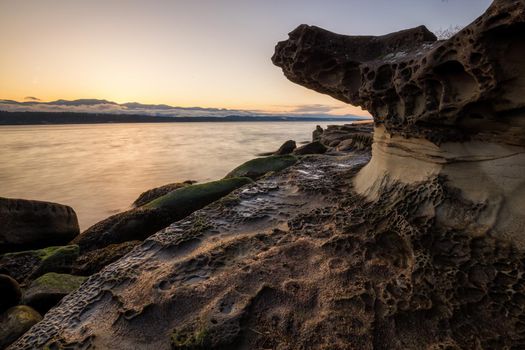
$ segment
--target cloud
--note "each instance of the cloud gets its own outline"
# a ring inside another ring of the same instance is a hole
[[[42,101],[39,98],[31,96],[26,96],[24,99],[24,100],[29,101]]]
[[[341,108],[328,105],[320,104],[305,104],[303,105],[294,106],[292,110],[293,113],[329,113],[335,109]]]
[[[91,100],[87,99],[70,101],[61,100],[50,102],[41,102],[37,99],[29,101],[21,102],[4,100],[0,100],[0,111],[17,112],[67,112],[117,114],[174,117],[222,117],[235,115],[236,116],[273,116],[332,117],[336,116],[328,112],[340,108],[331,106],[319,104],[315,104],[294,106],[287,106],[288,111],[274,112],[250,110],[223,109],[215,108],[193,107],[175,107],[167,105],[157,105],[134,103],[129,103],[119,104],[114,102],[103,100]]]

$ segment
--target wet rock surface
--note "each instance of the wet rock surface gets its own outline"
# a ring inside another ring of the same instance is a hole
[[[52,245],[66,244],[79,233],[79,228],[76,214],[72,208],[68,206],[55,203],[30,200],[5,198],[0,197],[0,253],[11,251],[24,250],[35,248],[41,248]]]

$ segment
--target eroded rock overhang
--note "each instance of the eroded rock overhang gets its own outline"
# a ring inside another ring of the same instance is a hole
[[[483,212],[477,219],[476,231],[480,234],[490,231],[514,240],[518,245],[525,247],[522,229],[525,224],[525,111],[525,1],[496,0],[483,15],[448,40],[439,40],[423,26],[382,36],[349,36],[336,34],[314,26],[302,25],[290,33],[287,41],[280,42],[272,59],[289,80],[353,105],[361,106],[374,116],[375,130],[372,161],[356,176],[354,182],[356,190],[372,199],[380,195],[381,188],[397,182],[407,183],[424,182],[436,176],[446,176],[450,186],[460,190],[464,198],[483,207]]]

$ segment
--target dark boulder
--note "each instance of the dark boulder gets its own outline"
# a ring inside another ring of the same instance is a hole
[[[20,305],[11,308],[1,315],[0,316],[0,348],[4,348],[6,347],[16,340],[26,332],[35,324],[42,320],[42,316],[30,306]]]
[[[262,153],[258,154],[258,156],[265,157],[275,155],[284,155],[291,154],[296,147],[296,142],[293,140],[288,140],[282,144],[277,151],[267,152]]]
[[[76,290],[88,277],[76,276],[68,274],[48,273],[41,276],[32,282],[25,291],[22,303],[30,306],[42,314],[44,314],[55,305],[66,295]]]
[[[28,249],[40,248],[48,246],[65,244],[79,234],[79,229],[77,217],[75,212],[71,207],[55,203],[30,200],[3,198],[0,197],[0,226],[2,229],[0,232],[0,252],[25,250]]]
[[[315,142],[315,141],[319,141],[324,132],[323,128],[319,125],[317,125],[315,130],[313,131],[312,136],[312,141]]]
[[[281,145],[279,149],[275,152],[275,155],[286,155],[291,153],[297,148],[296,143],[294,140],[287,140],[286,142]]]
[[[319,141],[315,141],[300,147],[295,150],[294,153],[296,155],[320,154],[324,154],[327,150],[327,147],[325,146],[320,142]]]
[[[21,292],[20,287],[17,281],[8,275],[0,274],[0,313],[2,313],[9,308],[18,304],[20,300],[21,296]]]

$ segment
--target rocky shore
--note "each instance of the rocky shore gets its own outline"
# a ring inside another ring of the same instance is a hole
[[[79,232],[78,222],[73,208],[54,203],[16,199],[0,198],[0,220],[4,229],[0,234],[0,249],[4,254],[0,255],[0,291],[4,298],[0,311],[0,347],[4,347],[15,341],[31,327],[42,320],[43,316],[67,295],[77,290],[84,281],[127,254],[156,232],[202,208],[227,196],[238,188],[253,185],[255,180],[277,173],[303,161],[305,156],[327,152],[333,157],[342,157],[335,146],[334,140],[344,141],[362,137],[363,130],[372,140],[372,126],[369,122],[367,126],[330,126],[326,131],[320,128],[314,133],[312,142],[297,148],[294,140],[286,141],[278,151],[268,153],[265,157],[256,158],[234,169],[221,180],[200,184],[190,181],[169,184],[143,192],[132,205],[133,209],[112,216],[94,225],[83,232]],[[206,218],[194,225],[193,230],[207,229],[211,219]]]
[[[289,39],[277,45],[273,61],[291,81],[371,111],[375,122],[315,129],[311,143],[299,147],[290,140],[272,154],[242,164],[220,180],[203,184],[172,184],[145,193],[132,210],[113,216],[70,238],[68,230],[56,231],[58,246],[42,247],[42,235],[54,235],[43,225],[31,225],[42,232],[7,230],[0,244],[5,253],[0,259],[0,289],[4,297],[0,319],[0,343],[10,349],[389,349],[525,349],[525,122],[525,69],[521,59],[525,51],[525,1],[496,0],[485,14],[451,38],[440,42],[424,26],[379,37],[355,37],[336,34],[303,24],[291,33]],[[75,223],[69,209],[53,204],[38,206],[6,199],[0,212],[8,227],[21,227],[19,208],[56,208],[61,228]],[[9,232],[28,232],[26,240],[9,238]]]

